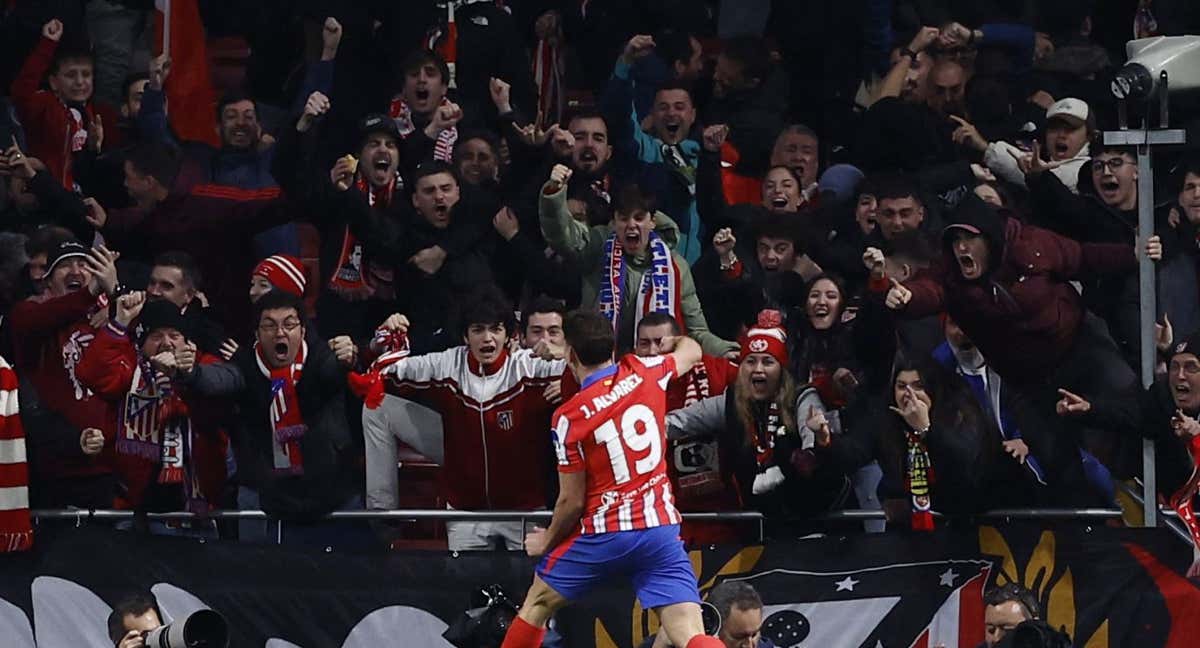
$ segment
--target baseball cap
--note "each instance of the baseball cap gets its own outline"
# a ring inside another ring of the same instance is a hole
[[[398,142],[402,140],[402,136],[394,120],[388,116],[381,113],[373,113],[367,115],[360,120],[358,126],[359,134],[364,139],[370,135],[375,134],[384,134],[392,137]]]
[[[73,257],[86,258],[88,255],[89,248],[78,242],[73,240],[63,242],[58,245],[50,256],[50,261],[46,270],[47,275],[53,272],[57,265]]]
[[[1047,121],[1056,118],[1062,119],[1077,126],[1089,123],[1090,109],[1087,103],[1079,99],[1073,98],[1065,98],[1056,102],[1047,110],[1046,117]]]

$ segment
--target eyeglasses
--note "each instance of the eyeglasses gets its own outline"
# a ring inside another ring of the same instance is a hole
[[[260,332],[269,335],[274,335],[281,329],[281,324],[272,321],[260,324],[258,328]],[[301,326],[300,320],[295,318],[289,318],[282,323],[282,329],[287,333],[291,333]]]
[[[1115,173],[1129,161],[1121,157],[1117,157],[1106,160],[1098,159],[1092,161],[1092,168],[1095,173],[1104,173],[1106,167],[1111,172]]]
[[[1186,374],[1193,375],[1200,374],[1200,362],[1193,360],[1189,361],[1181,362],[1171,362],[1169,368],[1169,374],[1176,374],[1181,370]]]

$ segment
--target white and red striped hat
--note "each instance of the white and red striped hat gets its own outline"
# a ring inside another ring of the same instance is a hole
[[[778,311],[764,310],[759,314],[756,327],[749,330],[744,337],[741,344],[741,356],[739,361],[754,353],[765,353],[771,355],[779,363],[786,366],[788,362],[787,335],[782,328],[782,319]]]
[[[253,271],[252,276],[262,276],[275,288],[299,297],[303,297],[307,281],[304,272],[304,266],[297,258],[287,255],[273,255],[260,262]]]

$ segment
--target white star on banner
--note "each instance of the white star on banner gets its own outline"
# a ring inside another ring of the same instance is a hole
[[[835,583],[837,587],[836,592],[849,591],[853,592],[855,587],[860,581],[856,580],[849,576],[848,576],[843,580]]]
[[[940,575],[940,585],[942,585],[953,588],[955,579],[960,575],[948,567],[947,571]]]

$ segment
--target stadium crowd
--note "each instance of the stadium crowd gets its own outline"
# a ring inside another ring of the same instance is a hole
[[[594,308],[611,320],[621,352],[661,356],[684,334],[703,346],[705,360],[671,382],[668,445],[644,436],[625,442],[668,460],[680,511],[762,511],[774,535],[798,532],[809,519],[835,509],[884,509],[888,527],[919,529],[998,507],[1115,505],[1115,482],[1138,474],[1142,436],[1156,439],[1161,497],[1190,510],[1194,448],[1200,451],[1200,156],[1182,153],[1160,157],[1155,235],[1138,237],[1136,152],[1098,139],[1117,119],[1109,82],[1131,37],[1200,30],[1200,7],[1184,0],[1101,3],[1087,0],[613,1],[200,2],[210,45],[247,43],[237,79],[151,52],[153,2],[16,0],[4,6],[6,100],[0,111],[0,348],[7,435],[24,428],[28,501],[0,499],[0,509],[79,507],[144,511],[259,509],[295,523],[287,539],[320,543],[332,531],[314,520],[333,510],[392,509],[411,501],[411,464],[437,466],[431,506],[459,510],[546,510],[556,496],[550,414],[580,388],[564,366],[563,313]],[[1138,258],[1156,262],[1159,378],[1147,392],[1139,382]],[[190,84],[210,74],[222,91],[203,138],[180,133],[171,84]],[[519,522],[447,523],[450,549],[521,548]],[[273,539],[266,522],[246,519],[219,534],[252,542]],[[739,540],[738,527],[685,525],[691,541]],[[27,542],[27,529],[0,515],[0,544]],[[158,525],[162,533],[213,533],[212,524]],[[390,544],[407,529],[376,523],[371,537]]]

